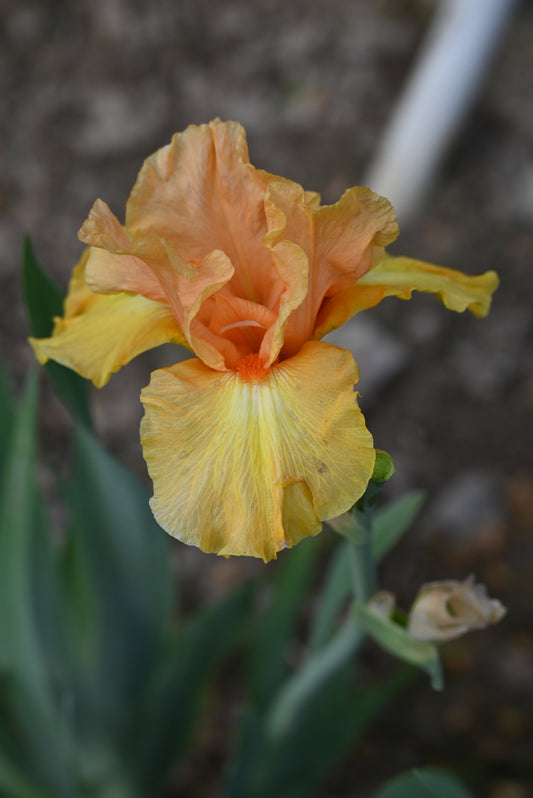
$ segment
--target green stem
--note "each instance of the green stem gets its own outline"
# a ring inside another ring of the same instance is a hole
[[[353,590],[356,600],[365,603],[377,592],[377,581],[375,564],[372,546],[371,536],[368,534],[368,540],[363,543],[351,543],[349,548],[350,556],[350,565],[352,574]]]
[[[326,646],[310,656],[300,671],[293,676],[280,691],[271,711],[267,723],[267,735],[280,742],[287,735],[299,712],[327,680],[339,669],[352,658],[364,640],[365,634],[354,622],[350,613],[344,623]],[[377,587],[376,569],[372,544],[372,525],[373,505],[383,486],[383,482],[391,476],[394,470],[391,458],[382,452],[379,459],[380,470],[379,478],[370,480],[366,491],[351,512],[329,521],[330,526],[349,541],[350,557],[354,593],[356,600],[364,604],[376,593]]]

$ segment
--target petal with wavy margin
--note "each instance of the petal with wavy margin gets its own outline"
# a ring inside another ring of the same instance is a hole
[[[217,249],[224,251],[235,267],[232,284],[235,295],[268,305],[267,293],[272,273],[270,254],[263,244],[263,236],[266,231],[263,202],[270,175],[253,167],[249,162],[245,131],[239,123],[215,120],[207,124],[188,127],[185,131],[174,135],[170,144],[160,149],[146,160],[140,172],[127,204],[126,227],[135,236],[145,231],[156,232],[187,260],[198,263],[211,251]]]
[[[264,241],[273,248],[280,238],[287,239],[297,245],[307,257],[309,263],[307,292],[304,300],[294,307],[286,326],[282,353],[285,358],[293,355],[313,334],[316,316],[325,298],[348,287],[371,267],[373,246],[389,243],[399,234],[395,213],[389,201],[364,187],[348,189],[337,203],[327,206],[317,206],[306,203],[303,189],[290,181],[279,180],[270,184],[264,201],[269,231]]]
[[[459,312],[469,310],[477,317],[484,317],[489,313],[492,295],[499,285],[499,279],[495,271],[488,271],[481,275],[471,276],[460,271],[437,266],[421,261],[405,257],[387,257],[379,262],[358,281],[358,286],[381,286],[384,290],[384,296],[396,296],[403,299],[410,299],[413,290],[437,294],[447,308]]]
[[[86,269],[86,281],[93,290],[102,293],[111,293],[130,292],[142,294],[148,298],[160,301],[164,301],[164,293],[155,273],[135,251],[135,245],[128,237],[115,216],[104,201],[97,199],[93,205],[88,217],[80,229],[78,238],[91,247],[91,254]]]
[[[167,304],[148,299],[140,295],[120,294],[104,295],[93,292],[86,284],[84,274],[89,252],[87,250],[74,270],[65,302],[65,316],[56,320],[52,336],[45,339],[29,338],[38,360],[42,363],[52,359],[76,371],[100,388],[109,380],[110,375],[142,352],[167,342],[187,345],[173,314]]]
[[[172,535],[209,553],[257,556],[267,561],[275,557],[278,551],[320,531],[322,521],[346,511],[362,495],[371,476],[375,457],[372,439],[357,405],[354,385],[358,377],[357,366],[348,352],[323,342],[309,342],[295,357],[273,366],[264,379],[244,383],[235,372],[217,373],[196,359],[154,372],[150,384],[140,395],[146,411],[140,428],[143,451],[155,487],[151,507],[160,525]]]
[[[402,299],[410,299],[414,290],[437,294],[447,308],[459,312],[469,310],[477,317],[485,317],[490,309],[492,295],[499,285],[499,280],[495,271],[488,271],[481,275],[468,275],[456,270],[448,269],[405,257],[384,257],[352,286],[324,300],[317,317],[313,338],[318,339],[345,323],[351,317],[378,304],[385,297],[396,296]]]

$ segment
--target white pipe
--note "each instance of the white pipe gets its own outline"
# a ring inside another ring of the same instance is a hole
[[[492,56],[517,0],[441,0],[417,62],[384,134],[376,157],[366,177],[365,184],[392,201],[401,223],[412,217],[420,206],[448,144],[471,106]]]

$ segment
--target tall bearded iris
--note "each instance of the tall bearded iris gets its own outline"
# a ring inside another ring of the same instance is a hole
[[[89,246],[73,273],[62,319],[57,319],[52,337],[31,342],[41,363],[52,357],[102,387],[116,370],[143,351],[168,341],[188,346],[197,357],[155,372],[140,396],[146,411],[140,428],[143,450],[154,486],[151,508],[161,527],[180,540],[223,555],[253,555],[269,561],[281,549],[319,531],[323,520],[342,514],[362,495],[373,471],[375,452],[354,392],[359,372],[350,353],[318,339],[357,313],[392,295],[409,298],[413,289],[439,294],[448,308],[486,316],[497,279],[493,272],[475,278],[406,258],[389,257],[384,249],[399,233],[391,203],[363,187],[350,188],[335,205],[321,207],[319,194],[304,191],[297,183],[256,169],[249,162],[244,130],[238,123],[217,121],[190,127],[145,161],[127,203],[124,227],[103,201],[97,199],[78,236]]]

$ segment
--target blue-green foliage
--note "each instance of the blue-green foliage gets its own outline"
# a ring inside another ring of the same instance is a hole
[[[257,584],[248,583],[215,604],[182,620],[178,608],[176,581],[171,572],[171,542],[153,520],[145,487],[103,449],[91,432],[87,384],[73,372],[57,364],[47,364],[48,375],[75,419],[71,476],[57,485],[67,513],[67,527],[60,537],[52,527],[36,480],[38,383],[33,373],[17,411],[0,364],[0,795],[12,798],[152,798],[163,795],[169,772],[182,759],[203,711],[206,688],[220,665],[241,648],[243,684],[240,696],[243,703],[222,794],[227,798],[312,798],[330,769],[359,741],[368,727],[413,677],[415,669],[399,666],[386,681],[369,689],[357,685],[356,656],[366,632],[391,651],[400,646],[399,657],[432,671],[420,648],[409,648],[403,629],[368,615],[364,606],[349,608],[351,585],[347,543],[341,540],[324,575],[319,566],[329,542],[325,536],[303,542]],[[40,268],[26,240],[23,263],[23,284],[31,331],[36,336],[48,336],[63,304],[62,295]],[[387,785],[375,798],[469,798],[456,781],[433,771],[416,771]],[[375,560],[379,561],[400,538],[421,506],[421,494],[412,494],[375,514],[372,539]],[[371,483],[365,513],[372,513],[377,487]],[[316,609],[311,607],[319,580],[322,584]]]
[[[415,770],[395,778],[388,782],[373,798],[472,798],[471,793],[453,776],[440,770],[429,769]]]
[[[25,237],[22,261],[22,286],[30,330],[33,337],[42,338],[52,335],[54,318],[63,314],[63,296],[60,290],[40,266],[35,257],[29,237]],[[89,384],[73,371],[49,360],[45,368],[58,395],[78,421],[89,428],[91,427],[91,418],[89,406]]]
[[[302,619],[311,584],[316,575],[315,562],[324,549],[324,537],[303,541],[280,568],[270,588],[273,595],[261,614],[256,633],[249,648],[250,707],[242,722],[238,750],[230,769],[225,798],[302,798],[315,795],[319,784],[329,771],[362,737],[371,724],[413,678],[413,671],[401,668],[376,688],[358,689],[355,680],[355,656],[362,637],[354,623],[339,629],[339,617],[349,598],[351,586],[347,547],[351,544],[340,542],[329,566],[313,621],[305,636],[305,655],[295,647],[295,628]],[[421,496],[413,494],[397,504],[397,512],[389,514],[389,524],[380,523],[374,543],[380,560],[396,541],[420,508]],[[290,664],[291,659],[301,659],[297,666]]]
[[[147,491],[117,462],[110,457],[83,426],[76,429],[72,478],[63,488],[70,510],[68,535],[64,544],[53,544],[51,530],[35,480],[37,381],[32,375],[20,410],[15,414],[3,463],[0,505],[0,794],[15,798],[69,798],[91,796],[132,798],[158,794],[172,765],[183,752],[201,708],[201,694],[217,666],[234,651],[242,635],[250,606],[251,588],[247,586],[181,624],[176,621],[174,588],[167,537],[156,525],[149,510]]]

